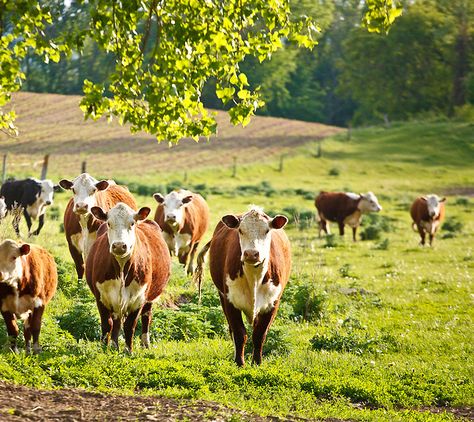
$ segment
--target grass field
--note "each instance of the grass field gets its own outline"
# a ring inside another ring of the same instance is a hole
[[[250,203],[262,205],[269,213],[284,212],[292,221],[287,229],[293,248],[293,272],[278,315],[267,340],[263,365],[237,368],[232,361],[233,350],[216,292],[207,273],[202,306],[198,306],[196,288],[175,262],[169,287],[155,310],[151,350],[141,350],[137,343],[133,356],[102,348],[98,340],[98,316],[92,297],[84,282],[76,280],[60,224],[69,193],[58,194],[41,235],[34,241],[46,246],[57,258],[61,287],[46,313],[42,334],[43,352],[40,356],[13,355],[5,349],[0,355],[0,379],[26,385],[46,388],[80,387],[96,391],[210,400],[258,414],[294,418],[333,418],[357,420],[451,420],[462,416],[471,417],[474,404],[474,292],[473,288],[474,202],[474,125],[450,122],[394,124],[390,129],[374,128],[354,130],[349,141],[344,133],[323,141],[323,157],[315,158],[317,143],[311,142],[292,148],[292,154],[286,158],[281,172],[277,158],[238,166],[236,178],[217,152],[212,165],[188,167],[186,183],[182,171],[126,172],[117,175],[98,170],[96,176],[118,178],[139,193],[138,204],[156,207],[150,193],[184,185],[204,193],[210,206],[213,226],[224,213],[244,211]],[[353,243],[348,232],[343,240],[334,236],[318,239],[313,206],[314,194],[321,190],[375,191],[384,209],[377,217],[365,218],[361,231],[369,240]],[[416,195],[433,192],[447,197],[447,223],[439,233],[433,248],[418,246],[418,235],[412,231],[408,208]],[[0,339],[6,345],[5,329],[1,324]],[[49,176],[61,178],[59,169]],[[4,225],[2,237],[10,230]]]

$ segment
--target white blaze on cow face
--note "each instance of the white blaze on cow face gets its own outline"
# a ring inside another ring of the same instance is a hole
[[[96,205],[96,200],[95,195],[98,191],[107,189],[109,186],[109,182],[105,180],[99,181],[94,178],[87,173],[83,173],[72,181],[66,180],[64,179],[59,182],[60,186],[64,189],[71,189],[73,193],[74,204],[73,211],[77,214],[83,216],[87,216],[89,213],[92,207]]]
[[[271,235],[271,229],[279,229],[285,226],[288,220],[285,216],[277,215],[273,219],[264,214],[261,209],[255,207],[239,218],[233,215],[226,215],[221,220],[230,228],[238,229],[239,233],[239,240],[241,251],[241,261],[245,264],[256,266],[268,261],[270,255]]]
[[[439,216],[441,203],[445,201],[446,198],[440,198],[436,195],[429,195],[425,197],[422,197],[422,200],[426,201],[428,209],[428,213],[431,218],[435,218]]]
[[[151,210],[147,207],[143,207],[137,212],[124,203],[120,202],[106,213],[99,207],[93,207],[90,212],[100,220],[107,222],[108,228],[108,236],[110,252],[117,260],[120,264],[124,264],[129,258],[133,251],[136,241],[136,222],[143,220],[147,217]]]
[[[377,212],[381,211],[382,207],[379,203],[376,197],[372,192],[368,192],[367,194],[362,194],[360,195],[361,199],[359,203],[358,207],[362,213]]]
[[[4,218],[6,214],[7,210],[7,208],[4,197],[2,195],[0,198],[0,220]]]
[[[27,244],[18,245],[14,240],[7,239],[0,244],[0,281],[17,286],[18,279],[23,275],[23,269],[20,257],[26,255],[30,252],[30,246]]]
[[[52,181],[47,179],[43,180],[38,180],[34,179],[41,185],[41,192],[39,198],[44,205],[49,205],[53,204],[54,186],[53,182]]]
[[[162,204],[164,213],[164,220],[168,225],[174,229],[176,229],[183,226],[184,222],[184,209],[186,205],[191,202],[193,197],[191,191],[182,190],[177,191],[169,192],[164,198],[161,194],[157,193],[153,195],[155,199],[158,203]]]

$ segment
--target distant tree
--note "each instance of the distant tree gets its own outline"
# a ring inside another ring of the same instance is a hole
[[[34,64],[28,60],[35,55],[39,56],[47,63],[51,61],[58,62],[62,56],[83,53],[96,47],[114,62],[114,70],[109,74],[108,86],[103,82],[84,81],[84,97],[80,105],[87,117],[94,119],[116,116],[122,124],[129,123],[132,131],[144,130],[162,140],[174,142],[185,136],[208,136],[216,131],[216,121],[204,108],[201,98],[204,82],[214,78],[217,97],[230,106],[228,111],[233,124],[247,124],[251,116],[262,103],[257,89],[250,89],[247,77],[240,69],[239,64],[249,55],[261,61],[268,59],[287,42],[312,48],[317,28],[308,17],[296,18],[291,14],[288,0],[126,0],[79,0],[66,7],[63,1],[0,0],[0,107],[6,106],[12,92],[17,91],[25,77],[21,64],[26,59],[25,68]],[[400,11],[390,0],[366,0],[367,12],[364,19],[369,30],[386,30]],[[0,115],[0,129],[15,133],[14,112],[2,111]],[[55,69],[59,78],[69,78],[66,65]],[[64,19],[69,7],[77,12],[76,19]],[[79,67],[78,80],[87,74],[87,69]]]

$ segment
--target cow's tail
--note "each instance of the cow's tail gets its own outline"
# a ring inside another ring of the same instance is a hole
[[[207,254],[209,250],[211,245],[211,241],[209,241],[201,250],[197,258],[197,266],[193,277],[194,281],[197,285],[198,289],[198,298],[199,304],[201,303],[202,285],[203,276],[205,259],[206,255]]]

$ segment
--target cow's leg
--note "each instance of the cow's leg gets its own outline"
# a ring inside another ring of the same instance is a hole
[[[102,303],[97,297],[96,301],[101,321],[101,334],[102,332],[101,341],[108,347],[110,340],[110,336],[113,324],[113,322],[111,317],[110,312]]]
[[[120,316],[121,317],[113,318],[112,323],[112,329],[110,337],[111,338],[112,346],[118,350],[119,348],[119,342],[118,338],[119,336],[122,323],[122,317]]]
[[[32,312],[24,322],[24,332],[25,346],[25,350],[26,354],[30,354],[31,350],[31,334],[32,316]]]
[[[68,241],[68,245],[71,256],[73,259],[75,265],[78,278],[78,279],[82,279],[84,275],[84,260],[82,255],[71,242]]]
[[[257,365],[261,364],[262,358],[263,345],[265,341],[268,331],[276,315],[278,307],[278,301],[277,301],[271,311],[263,314],[259,314],[254,322],[252,338],[253,342],[253,360]]]
[[[224,300],[224,310],[227,319],[229,323],[231,336],[233,340],[234,344],[234,360],[238,366],[243,366],[245,362],[244,359],[244,348],[247,341],[247,335],[244,323],[243,323],[241,311],[236,308],[228,301]]]
[[[41,214],[39,217],[38,222],[38,226],[36,230],[33,233],[29,234],[35,236],[39,235],[39,234],[41,230],[44,225],[44,214]]]
[[[429,242],[430,246],[432,246],[435,234],[433,233],[429,233]]]
[[[344,236],[344,223],[342,222],[338,222],[339,232],[340,236]]]
[[[424,246],[425,244],[425,238],[426,234],[423,227],[419,224],[417,224],[418,231],[419,233],[421,238],[420,245]]]
[[[131,354],[133,347],[133,338],[137,323],[141,312],[141,307],[129,314],[126,318],[124,322],[124,331],[126,346],[126,350]]]
[[[141,313],[142,330],[141,339],[141,343],[142,347],[149,348],[150,345],[149,328],[151,324],[152,316],[152,302],[146,302],[142,308]]]
[[[189,252],[190,251],[188,251],[181,253],[180,254],[178,250],[178,257],[179,263],[185,266],[186,264]]]
[[[16,321],[15,316],[13,313],[6,311],[1,311],[2,315],[5,321],[6,326],[8,335],[10,339],[10,348],[13,352],[17,353],[18,351],[16,343],[19,331]]]
[[[197,241],[195,244],[191,246],[191,249],[189,257],[189,261],[187,269],[187,273],[188,275],[192,275],[194,272],[194,264],[193,266],[194,261],[194,257],[196,252],[198,248],[199,243]]]
[[[352,226],[353,240],[355,243],[357,240],[356,238],[357,226],[353,227]]]
[[[13,212],[13,216],[12,225],[14,229],[15,233],[17,237],[20,237],[20,232],[19,228],[21,217],[21,211],[16,211],[18,210],[14,209],[11,211]]]
[[[30,233],[32,224],[31,218],[28,212],[25,207],[24,209],[23,207],[23,214],[25,218],[27,224],[28,230],[28,234]]]
[[[30,327],[33,340],[33,353],[37,354],[41,352],[41,347],[39,343],[39,336],[40,334],[42,317],[44,312],[44,306],[39,306],[34,308],[31,317],[31,323]]]

